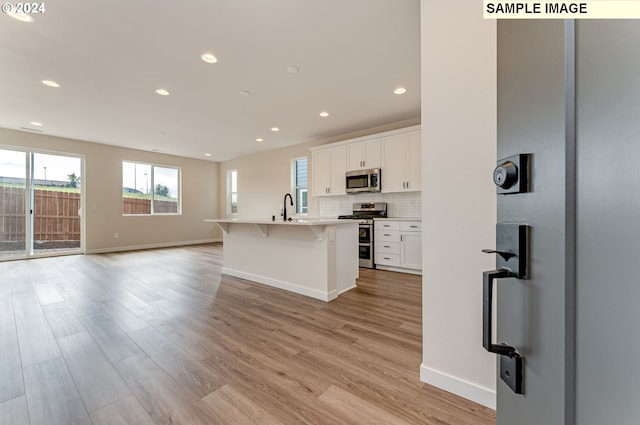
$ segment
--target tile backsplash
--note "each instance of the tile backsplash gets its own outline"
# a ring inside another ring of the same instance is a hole
[[[367,193],[352,195],[329,197],[321,197],[317,198],[319,216],[324,217],[335,217],[352,213],[353,203],[366,202],[387,202],[388,216],[396,218],[405,217],[421,217],[421,192],[406,192],[402,193]]]

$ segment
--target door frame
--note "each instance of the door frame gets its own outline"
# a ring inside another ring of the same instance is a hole
[[[0,257],[0,261],[19,260],[23,259],[53,257],[66,255],[85,254],[86,250],[86,186],[84,182],[86,173],[86,158],[84,154],[72,153],[45,149],[41,149],[29,147],[0,144],[0,150],[9,150],[24,153],[26,161],[25,166],[25,214],[24,218],[25,222],[25,255],[5,258]],[[65,156],[80,159],[81,178],[80,183],[80,250],[40,253],[34,253],[33,248],[34,222],[35,214],[31,213],[34,208],[34,192],[32,186],[34,168],[33,167],[33,154],[41,154],[61,156]]]

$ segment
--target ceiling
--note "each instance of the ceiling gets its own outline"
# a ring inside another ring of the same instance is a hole
[[[0,127],[21,130],[214,161],[222,161],[254,153],[330,137],[420,116],[420,47],[419,0],[118,0],[100,1],[58,0],[45,3],[46,12],[33,15],[33,22],[23,23],[3,13],[0,19]],[[200,59],[203,53],[215,54],[218,63],[210,64]],[[43,85],[41,80],[53,80],[61,85],[57,89]],[[397,87],[406,87],[406,94],[393,94]],[[156,89],[167,89],[169,96],[157,95]],[[297,67],[298,73],[289,73],[287,67]],[[323,110],[331,114],[323,119],[319,114]]]

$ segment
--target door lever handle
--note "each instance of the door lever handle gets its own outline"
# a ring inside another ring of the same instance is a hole
[[[499,255],[506,261],[507,261],[511,258],[516,256],[516,254],[508,252],[501,251],[488,249],[482,249],[481,251],[484,253],[495,253]]]
[[[515,347],[502,344],[492,344],[492,332],[493,326],[492,322],[493,308],[493,280],[501,278],[516,277],[511,271],[505,268],[501,268],[496,270],[488,271],[483,272],[483,347],[490,352],[511,357],[517,351]]]
[[[511,270],[504,268],[500,268],[495,270],[483,272],[483,345],[486,350],[500,355],[500,378],[517,394],[523,394],[524,358],[515,347],[505,344],[492,344],[492,318],[493,308],[492,304],[493,292],[493,283],[495,279],[513,277],[517,277]]]
[[[495,280],[505,278],[527,279],[528,275],[527,261],[528,257],[528,242],[529,226],[520,224],[497,223],[496,228],[496,249],[483,249],[482,252],[499,254],[496,258],[496,269],[483,272],[483,347],[489,352],[499,354],[500,378],[517,394],[523,394],[524,357],[518,351],[516,347],[502,343],[492,343],[493,323],[493,289]]]

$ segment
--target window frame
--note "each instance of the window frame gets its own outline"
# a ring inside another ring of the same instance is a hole
[[[296,214],[306,216],[309,212],[309,174],[308,170],[309,165],[309,161],[307,156],[302,156],[291,159],[290,167],[291,187],[291,192],[295,200],[295,204]],[[300,160],[305,160],[307,165],[306,186],[297,186],[297,170],[298,172],[297,162]],[[299,205],[298,200],[298,190],[304,190],[306,194],[306,205]],[[306,209],[306,212],[303,210]]]
[[[150,195],[150,213],[146,214],[128,214],[123,212],[121,216],[132,217],[165,216],[182,216],[182,168],[178,166],[128,160],[122,160],[122,180],[121,184],[122,198],[122,203],[124,203],[125,196],[124,187],[124,164],[127,163],[137,165],[150,166],[149,177],[149,189],[147,195]],[[176,184],[177,194],[176,198],[177,206],[177,212],[158,213],[154,211],[155,195],[155,167],[177,170],[177,180]]]
[[[239,174],[237,169],[231,169],[226,171],[226,186],[227,190],[226,197],[226,208],[228,216],[238,216],[238,176]],[[232,191],[233,181],[233,175],[235,172],[236,188],[235,192]],[[236,200],[235,211],[233,211],[233,205],[232,201],[234,193],[236,196]]]

